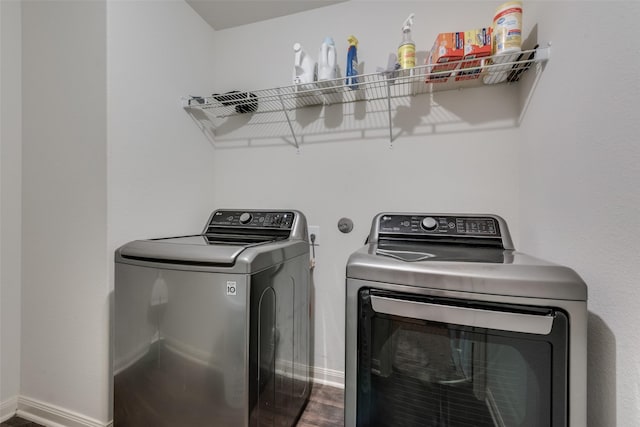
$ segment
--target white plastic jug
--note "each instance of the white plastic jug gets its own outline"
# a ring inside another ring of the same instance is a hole
[[[321,47],[318,60],[318,80],[329,80],[337,78],[337,55],[334,40],[330,37],[326,37]]]
[[[295,56],[294,57],[293,83],[297,85],[304,84],[312,84],[316,79],[316,63],[303,49],[300,43],[295,43],[293,47]]]

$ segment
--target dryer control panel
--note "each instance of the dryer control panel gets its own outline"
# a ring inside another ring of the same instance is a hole
[[[478,244],[482,245],[489,244],[506,248],[514,248],[505,221],[497,215],[447,214],[390,213],[380,213],[374,220],[369,238],[370,242],[377,241],[381,238],[397,240],[427,240],[436,243],[458,243],[470,245]]]
[[[415,234],[427,234],[476,236],[500,237],[500,229],[496,219],[489,217],[469,217],[447,216],[411,215],[384,215],[380,217],[379,232],[384,233]]]

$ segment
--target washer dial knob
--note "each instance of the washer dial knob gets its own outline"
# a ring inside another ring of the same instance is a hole
[[[438,223],[433,217],[425,217],[422,221],[421,226],[424,230],[429,231],[433,231],[437,229]]]
[[[245,212],[240,215],[239,220],[241,224],[247,224],[252,220],[252,216],[250,213],[246,212]]]

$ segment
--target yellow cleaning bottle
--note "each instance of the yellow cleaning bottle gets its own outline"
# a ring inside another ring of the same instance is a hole
[[[413,23],[414,13],[411,13],[407,19],[404,22],[402,29],[403,34],[402,41],[399,46],[398,51],[398,63],[401,69],[409,69],[415,67],[416,62],[415,57],[415,44],[412,39],[411,30]]]

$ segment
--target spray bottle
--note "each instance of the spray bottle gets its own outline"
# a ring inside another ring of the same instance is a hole
[[[404,22],[402,29],[403,34],[402,41],[399,46],[398,51],[398,62],[401,69],[409,69],[415,67],[415,44],[412,39],[411,30],[413,23],[414,13],[411,13],[407,19]]]
[[[356,37],[352,35],[348,36],[349,49],[348,47],[346,66],[346,80],[345,84],[352,89],[358,89],[358,77],[357,79],[358,72],[357,68],[358,66],[357,51],[357,47],[358,41]]]

